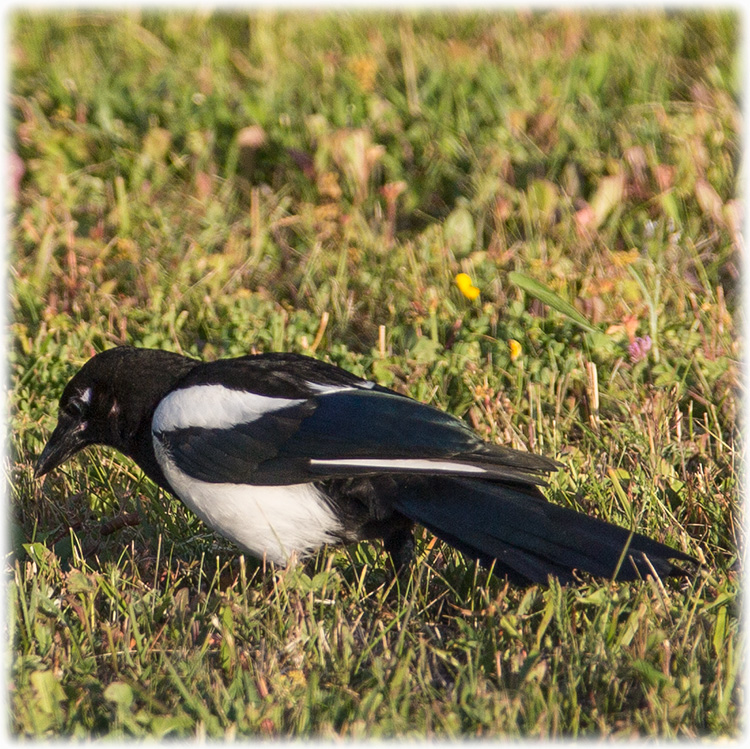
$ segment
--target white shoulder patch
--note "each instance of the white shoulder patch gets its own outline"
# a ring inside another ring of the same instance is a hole
[[[245,391],[235,390],[216,384],[210,385],[198,385],[176,390],[166,396],[157,407],[152,420],[152,432],[157,433],[192,427],[226,429],[238,424],[252,422],[271,412],[304,403],[304,399],[287,399],[264,396]]]

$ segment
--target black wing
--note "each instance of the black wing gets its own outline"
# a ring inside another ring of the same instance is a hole
[[[541,475],[555,469],[558,464],[540,456],[485,444],[461,421],[441,411],[355,377],[335,367],[305,358],[304,366],[289,367],[300,359],[286,356],[258,362],[259,357],[219,362],[197,369],[162,401],[153,421],[154,436],[176,467],[193,478],[214,483],[291,484],[327,477],[393,473],[433,473],[542,484]]]

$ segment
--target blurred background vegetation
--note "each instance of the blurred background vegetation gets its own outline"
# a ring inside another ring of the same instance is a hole
[[[731,735],[737,725],[737,490],[738,284],[741,218],[737,186],[740,152],[739,17],[733,12],[249,13],[18,13],[11,17],[10,455],[13,675],[13,730],[24,735],[440,735]],[[405,598],[389,599],[381,563],[367,548],[328,553],[280,579],[257,568],[251,591],[239,585],[231,551],[122,459],[93,450],[42,485],[32,480],[32,463],[54,423],[56,401],[66,380],[92,353],[120,343],[176,350],[205,359],[284,349],[319,356],[467,419],[485,438],[554,455],[567,464],[548,495],[700,555],[708,569],[690,589],[609,588],[508,590],[425,537],[421,572]],[[203,568],[219,552],[233,576],[231,584]],[[326,652],[318,624],[342,637]]]

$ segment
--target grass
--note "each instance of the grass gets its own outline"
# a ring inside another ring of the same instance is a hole
[[[11,194],[9,496],[10,730],[18,737],[536,737],[732,737],[739,733],[742,649],[738,626],[739,559],[738,301],[739,21],[733,13],[276,14],[38,13],[12,16],[11,129],[19,179]],[[211,359],[281,349],[317,356],[466,418],[484,438],[557,456],[566,466],[547,490],[550,500],[638,529],[705,561],[693,580],[510,587],[424,533],[411,576],[394,584],[375,545],[326,551],[288,571],[263,568],[214,535],[177,502],[154,488],[129,461],[102,448],[86,452],[42,482],[33,480],[32,464],[55,422],[56,401],[67,379],[94,352],[125,342]],[[454,282],[466,272],[479,296]]]

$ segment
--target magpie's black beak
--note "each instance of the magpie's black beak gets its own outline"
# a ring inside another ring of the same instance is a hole
[[[85,436],[85,430],[86,424],[68,419],[61,419],[58,423],[37,461],[34,470],[35,477],[40,478],[66,461],[88,444],[89,440]]]

